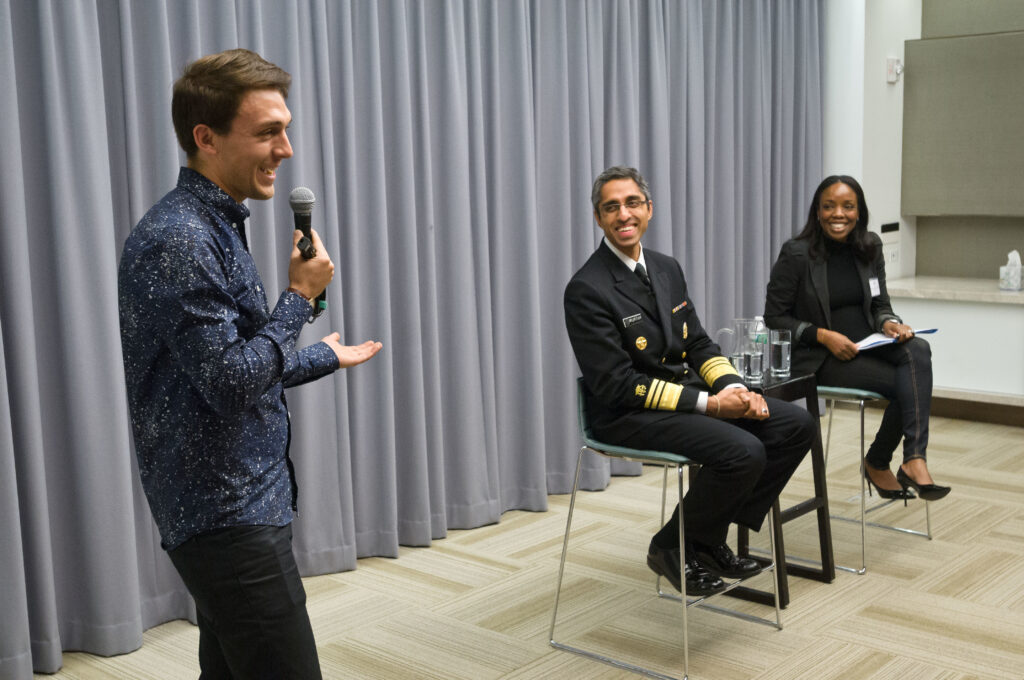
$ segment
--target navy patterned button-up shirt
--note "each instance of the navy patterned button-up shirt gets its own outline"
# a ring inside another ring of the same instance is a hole
[[[119,299],[121,334],[129,405],[142,484],[167,551],[196,534],[222,527],[245,525],[283,526],[292,521],[296,492],[288,451],[289,421],[282,388],[310,381],[338,369],[338,359],[324,342],[296,351],[295,342],[310,312],[309,303],[297,294],[284,292],[271,313],[257,269],[247,247],[243,223],[250,212],[201,174],[182,167],[177,186],[150,209],[127,238],[119,266]]]

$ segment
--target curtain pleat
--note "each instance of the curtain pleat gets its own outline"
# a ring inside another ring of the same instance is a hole
[[[285,288],[293,220],[286,196],[296,186],[308,186],[317,197],[312,219],[337,265],[326,314],[300,336],[305,345],[338,330],[348,345],[378,338],[385,348],[373,361],[288,392],[300,496],[294,548],[303,575],[353,570],[360,556],[397,556],[399,545],[427,546],[450,530],[496,523],[507,509],[546,510],[548,494],[570,491],[578,448],[574,381],[578,371],[564,329],[561,298],[565,283],[600,242],[590,203],[591,182],[609,164],[636,165],[652,185],[655,212],[644,244],[679,258],[707,329],[760,311],[772,257],[797,226],[821,171],[821,9],[819,0],[174,0],[140,3],[129,0],[0,0],[0,73],[8,93],[0,102],[8,159],[0,168],[0,349],[0,680],[58,670],[66,648],[116,655],[139,647],[144,629],[174,618],[194,618],[194,606],[162,549],[138,479],[126,404],[116,297],[116,265],[130,228],[174,183],[182,157],[169,116],[171,87],[184,65],[202,55],[234,47],[251,48],[292,73],[290,137],[296,154],[280,170],[274,200],[250,203],[249,242],[268,291]],[[640,466],[585,459],[581,486],[603,489],[613,474],[637,474]]]

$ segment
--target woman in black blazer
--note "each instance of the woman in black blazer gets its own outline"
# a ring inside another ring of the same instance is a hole
[[[814,194],[806,224],[798,236],[784,244],[769,281],[764,315],[767,326],[792,331],[792,372],[816,374],[818,384],[863,389],[883,394],[889,401],[879,429],[865,457],[864,474],[884,498],[914,498],[911,488],[924,500],[936,500],[948,494],[951,488],[934,484],[926,464],[932,381],[930,345],[918,337],[893,311],[887,294],[881,240],[867,229],[869,213],[861,186],[851,177],[833,175],[822,181]],[[876,331],[897,339],[896,343],[859,352],[856,342]],[[904,445],[903,462],[894,476],[889,464],[902,436]]]

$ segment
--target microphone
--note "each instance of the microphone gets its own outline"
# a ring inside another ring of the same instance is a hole
[[[315,203],[315,197],[312,191],[305,187],[297,187],[290,192],[289,201],[293,213],[295,229],[302,231],[302,236],[296,246],[304,259],[313,259],[316,255],[316,250],[311,238],[311,220],[312,210]],[[311,316],[311,320],[316,318],[327,308],[326,295],[326,288],[315,299]]]
[[[295,229],[301,231],[303,235],[298,244],[298,248],[304,259],[311,259],[315,257],[316,251],[311,239],[311,216],[313,207],[315,203],[315,197],[312,191],[305,187],[297,187],[290,192],[289,201],[294,217]]]

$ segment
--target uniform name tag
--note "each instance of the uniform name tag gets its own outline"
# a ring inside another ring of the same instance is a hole
[[[880,288],[879,281],[877,277],[869,277],[869,284],[870,292],[872,297],[876,297],[880,295]]]
[[[635,314],[624,318],[623,317],[622,322],[625,329],[637,323],[641,322],[642,318],[642,314]]]

